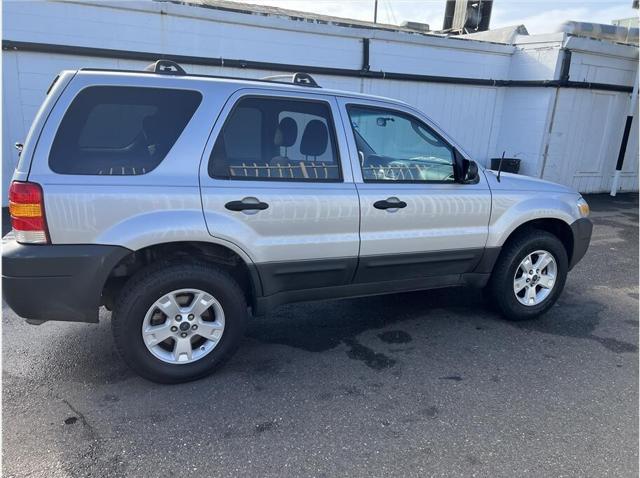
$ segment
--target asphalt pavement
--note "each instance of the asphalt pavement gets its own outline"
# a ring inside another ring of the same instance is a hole
[[[252,321],[247,336],[235,357],[214,376],[189,384],[170,386],[155,385],[131,373],[116,353],[110,332],[109,313],[101,310],[100,324],[49,323],[30,327],[3,305],[2,457],[5,477],[112,476],[318,476],[491,476],[621,476],[638,476],[638,195],[620,195],[614,200],[605,195],[589,197],[595,228],[590,250],[568,277],[567,286],[557,305],[540,320],[517,324],[506,322],[485,306],[479,290],[452,289],[282,306],[268,317]]]

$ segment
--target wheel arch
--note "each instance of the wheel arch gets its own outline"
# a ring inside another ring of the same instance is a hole
[[[262,295],[262,286],[256,267],[250,259],[231,245],[201,241],[175,241],[150,245],[130,252],[112,267],[102,288],[102,302],[107,308],[112,309],[115,300],[128,279],[147,266],[158,261],[175,262],[179,261],[192,262],[202,262],[214,265],[223,269],[227,272],[237,281],[244,293],[248,304],[255,309],[255,300]]]
[[[516,197],[494,198],[494,206],[488,232],[487,247],[503,247],[516,234],[527,228],[535,228],[545,230],[556,235],[562,242],[570,258],[574,248],[574,241],[571,226],[577,219],[577,211],[575,205],[575,195],[568,195],[564,194],[543,196],[535,194],[520,198]]]
[[[551,218],[541,218],[530,220],[517,226],[509,235],[505,240],[504,244],[517,235],[521,234],[528,229],[534,229],[543,230],[552,234],[558,238],[562,243],[567,253],[568,258],[572,258],[574,247],[574,239],[571,227],[568,223],[561,219],[549,217]]]

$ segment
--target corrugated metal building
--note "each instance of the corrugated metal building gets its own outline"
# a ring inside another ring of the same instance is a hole
[[[4,1],[3,36],[3,137],[3,206],[6,202],[8,182],[18,159],[12,143],[22,141],[53,77],[61,70],[88,67],[140,69],[159,57],[174,59],[194,73],[249,77],[261,77],[285,71],[309,71],[322,86],[399,98],[423,110],[452,135],[482,165],[502,153],[522,160],[521,173],[567,184],[583,192],[604,192],[610,189],[638,62],[638,47],[558,33],[542,35],[512,35],[507,44],[485,41],[479,34],[462,37],[447,37],[420,33],[399,27],[288,12],[279,9],[255,8],[210,0],[207,7],[175,2],[145,0],[137,2],[49,1]],[[638,130],[636,117],[632,128],[620,184],[623,191],[638,191]]]

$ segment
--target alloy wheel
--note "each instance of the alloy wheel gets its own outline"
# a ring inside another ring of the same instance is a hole
[[[525,306],[536,306],[543,302],[550,294],[556,282],[558,268],[555,258],[550,252],[543,250],[538,250],[525,256],[521,262],[514,275],[513,286],[513,290],[518,301]]]
[[[174,364],[184,364],[198,361],[211,352],[218,344],[223,334],[225,325],[225,316],[222,306],[210,293],[197,289],[179,289],[164,295],[154,302],[145,315],[142,326],[142,336],[147,349],[157,358],[167,363]]]

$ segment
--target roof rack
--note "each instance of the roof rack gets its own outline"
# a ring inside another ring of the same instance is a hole
[[[263,81],[282,81],[291,83],[299,86],[303,86],[319,88],[321,87],[318,84],[310,74],[298,72],[293,74],[287,75],[278,75],[270,76],[262,78]]]
[[[186,71],[177,63],[173,61],[164,59],[159,59],[145,68],[145,71],[148,71],[161,74],[174,75],[186,75]]]
[[[189,74],[177,63],[171,60],[163,59],[159,59],[147,66],[142,72],[165,75],[228,79],[246,81],[252,81],[276,83],[289,83],[298,86],[317,88],[321,88],[311,75],[300,72],[289,74],[269,76],[259,79],[252,78],[217,75]],[[141,70],[134,70],[94,68],[79,68],[83,71],[91,71],[102,72],[100,71],[113,72],[141,73]]]

